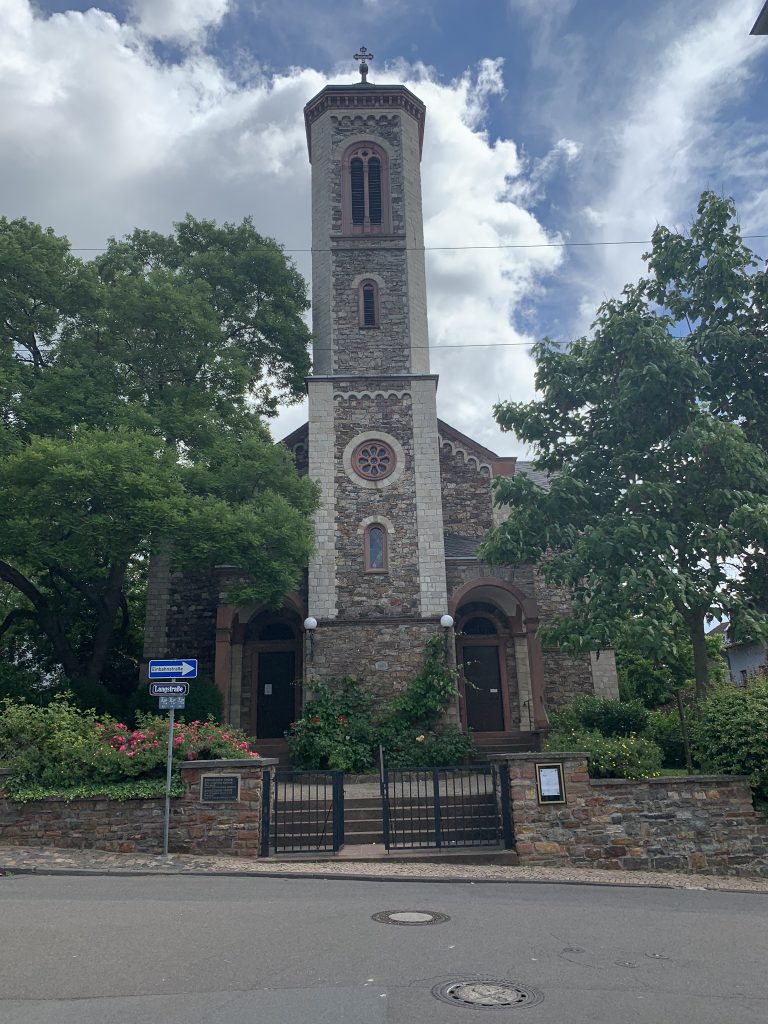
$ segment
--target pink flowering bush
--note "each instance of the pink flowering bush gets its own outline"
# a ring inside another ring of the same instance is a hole
[[[14,769],[6,787],[9,795],[33,787],[56,791],[86,785],[108,785],[133,780],[161,778],[165,771],[168,735],[168,719],[157,715],[138,716],[138,727],[132,730],[123,723],[78,709],[62,696],[43,708],[11,700],[0,703],[0,762]],[[173,757],[175,770],[188,760],[259,757],[250,747],[246,735],[240,730],[210,722],[174,723]]]
[[[122,776],[150,775],[158,766],[164,767],[166,763],[168,735],[168,720],[160,716],[145,714],[138,716],[138,727],[131,731],[122,723],[103,721],[98,726],[101,738],[117,755]],[[174,722],[173,758],[175,764],[191,760],[258,757],[258,753],[250,750],[247,738],[241,730],[211,722],[194,721],[189,723]]]

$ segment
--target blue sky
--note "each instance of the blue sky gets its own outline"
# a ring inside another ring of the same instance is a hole
[[[354,81],[352,55],[362,43],[372,50],[371,81],[403,81],[427,102],[428,117],[423,166],[432,366],[441,375],[439,412],[444,418],[505,455],[522,452],[515,439],[496,430],[490,408],[500,398],[527,399],[533,394],[533,369],[527,346],[545,334],[565,340],[587,331],[597,304],[640,274],[643,245],[560,247],[559,242],[644,242],[657,222],[682,227],[691,221],[699,193],[706,187],[735,196],[746,234],[768,234],[768,130],[765,109],[768,39],[748,36],[762,0],[474,0],[330,0],[322,5],[301,0],[105,0],[100,5],[56,0],[0,0],[0,213],[48,223],[85,251],[138,225],[165,231],[184,213],[235,221],[251,213],[258,229],[296,250],[309,248],[309,175],[301,113],[304,103],[328,81]],[[304,409],[292,408],[273,427],[279,437],[301,422]],[[296,251],[296,264],[309,275],[309,255]],[[768,255],[768,239],[754,239],[752,248]]]

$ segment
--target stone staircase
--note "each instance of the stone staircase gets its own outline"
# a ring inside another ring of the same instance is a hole
[[[474,763],[486,763],[491,755],[536,751],[540,750],[541,738],[540,733],[518,732],[511,732],[506,734],[495,733],[487,734],[475,733],[473,737],[476,749],[472,759]]]
[[[279,767],[290,767],[291,762],[288,742],[284,739],[280,738],[278,739],[257,739],[253,741],[253,745],[261,756],[267,758],[277,758]]]

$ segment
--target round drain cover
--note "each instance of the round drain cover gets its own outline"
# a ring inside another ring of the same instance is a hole
[[[433,987],[432,994],[440,1000],[449,1004],[466,1008],[489,1009],[508,1009],[533,1005],[541,1001],[543,995],[532,987],[522,985],[515,981],[503,980],[481,977],[471,977],[442,983]]]
[[[445,922],[450,920],[449,916],[438,912],[419,910],[397,910],[395,911],[379,912],[371,916],[373,920],[382,923],[388,923],[398,925],[431,925]]]

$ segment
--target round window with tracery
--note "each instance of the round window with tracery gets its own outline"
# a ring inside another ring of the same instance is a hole
[[[364,479],[376,481],[385,479],[394,471],[396,464],[395,453],[389,445],[377,440],[370,440],[358,446],[353,453],[352,466],[356,474]]]

